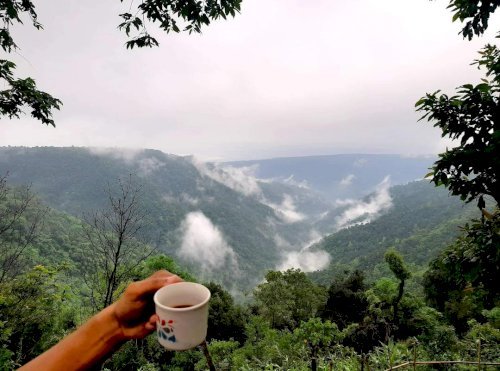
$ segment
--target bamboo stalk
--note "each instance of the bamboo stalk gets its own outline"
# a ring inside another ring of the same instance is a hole
[[[396,366],[390,367],[392,368],[385,370],[388,371],[393,370],[404,367],[410,365],[410,362],[406,362],[404,363]]]

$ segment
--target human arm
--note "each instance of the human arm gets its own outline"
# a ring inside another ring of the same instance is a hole
[[[47,351],[20,368],[21,371],[41,370],[78,370],[90,368],[114,351],[126,340],[137,338],[143,338],[155,329],[156,317],[152,297],[157,290],[164,286],[182,281],[179,277],[166,271],[158,271],[147,279],[130,284],[119,300],[102,310],[73,332]]]

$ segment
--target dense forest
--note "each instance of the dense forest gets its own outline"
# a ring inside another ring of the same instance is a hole
[[[204,282],[212,293],[210,308],[208,347],[216,369],[357,369],[361,368],[382,369],[416,357],[429,360],[475,359],[479,340],[483,362],[498,361],[500,316],[495,278],[498,274],[498,220],[469,223],[461,232],[458,226],[479,215],[474,205],[466,206],[422,181],[391,188],[394,205],[390,211],[371,222],[351,226],[326,237],[311,249],[324,249],[333,256],[329,269],[308,274],[296,269],[267,272],[265,280],[235,300],[221,275],[216,282]],[[2,268],[1,281],[2,369],[15,368],[44,351],[119,296],[128,282],[145,278],[158,269],[166,269],[192,281],[200,281],[196,270],[185,266],[147,242],[144,233],[150,233],[147,221],[148,210],[138,202],[142,191],[133,177],[124,178],[100,196],[104,207],[87,213],[79,218],[49,206],[28,186],[12,185],[8,176],[3,176],[0,184]],[[172,353],[161,349],[153,335],[143,340],[128,343],[103,364],[103,369],[153,370],[158,369],[207,369],[206,359],[200,350]],[[113,283],[104,263],[107,258],[101,244],[104,240],[116,245],[118,237],[112,223],[115,218],[117,199],[132,207],[129,217],[135,228],[121,231],[124,241],[120,261],[106,261],[118,268],[118,279]],[[484,251],[472,234],[490,232],[490,250]],[[459,268],[450,256],[459,260],[468,259],[468,266]],[[488,270],[477,270],[488,263]]]
[[[49,206],[80,219],[95,210],[102,209],[107,203],[107,188],[117,189],[117,179],[125,179],[132,173],[133,182],[140,188],[140,206],[148,213],[139,239],[151,245],[195,271],[201,271],[205,265],[192,256],[178,255],[187,232],[185,226],[195,224],[190,230],[203,228],[220,232],[224,241],[233,251],[241,274],[225,279],[227,286],[231,283],[239,290],[252,290],[268,270],[278,267],[288,252],[296,252],[311,242],[311,235],[329,235],[338,229],[338,218],[350,208],[356,208],[359,203],[373,204],[377,209],[377,201],[371,201],[372,196],[351,205],[338,205],[313,187],[302,187],[277,180],[260,180],[233,167],[223,167],[213,164],[201,164],[192,158],[172,155],[155,150],[127,151],[71,147],[67,148],[43,147],[34,148],[4,147],[0,149],[0,173],[9,175],[9,182],[13,185],[32,184],[33,191]],[[391,188],[389,206],[393,220],[387,220],[388,216],[378,221],[379,231],[387,230],[389,224],[395,221],[399,228],[391,238],[406,238],[421,229],[429,232],[445,222],[450,223],[450,233],[443,235],[444,242],[450,242],[459,223],[449,221],[467,213],[459,199],[449,197],[445,190],[438,191],[425,182]],[[408,177],[399,176],[403,184],[413,180],[415,173],[425,174],[426,170],[420,161],[394,156],[376,155],[368,156],[341,156],[346,162],[340,166],[338,160],[332,164],[316,163],[315,168],[344,177],[360,167],[354,163],[367,158],[381,170],[372,176],[365,175],[363,182],[368,192],[374,191],[382,179],[404,167],[412,169]],[[223,265],[212,264],[209,271],[202,272],[205,279],[219,279],[223,272]],[[348,238],[354,246],[351,251],[365,250],[365,238]],[[374,234],[371,224],[354,227],[357,235]],[[421,259],[425,262],[445,245],[433,244],[428,253]],[[341,253],[339,248],[325,247],[326,251],[333,254],[336,261]],[[358,198],[367,195],[353,189],[350,194]],[[411,221],[411,208],[419,211]],[[377,249],[383,254],[390,243]],[[206,246],[206,251],[212,251],[219,247]],[[360,215],[358,221],[363,221],[368,216]],[[198,224],[189,222],[194,217]]]

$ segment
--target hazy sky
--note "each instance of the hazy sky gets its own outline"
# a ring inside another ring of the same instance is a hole
[[[100,1],[52,0],[35,2],[45,31],[37,31],[27,25],[14,28],[15,40],[22,49],[14,58],[18,65],[18,76],[33,76],[40,87],[64,101],[63,109],[55,114],[57,128],[46,127],[27,115],[20,120],[0,120],[0,145],[106,146],[111,147],[153,148],[176,154],[193,154],[205,159],[242,159],[356,152],[419,154],[436,153],[444,147],[439,133],[428,124],[417,123],[418,116],[413,107],[416,100],[426,92],[442,89],[449,92],[460,84],[477,81],[482,75],[470,63],[477,56],[476,52],[485,42],[493,40],[493,29],[481,39],[470,42],[459,37],[460,24],[451,22],[451,13],[445,9],[448,1],[408,0],[243,0],[242,12],[234,19],[216,22],[199,35],[158,34],[160,48],[129,51],[124,48],[125,36],[115,28],[120,21],[118,14],[128,10],[128,5],[117,0]],[[499,21],[497,15],[490,23]]]

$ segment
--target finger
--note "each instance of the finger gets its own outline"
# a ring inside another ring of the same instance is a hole
[[[159,319],[159,317],[155,314],[153,314],[145,324],[145,328],[149,331],[156,329],[156,325]]]
[[[150,317],[148,322],[155,324],[159,322],[159,318],[156,314],[152,314],[154,315],[150,315],[152,316]]]
[[[144,327],[146,330],[147,331],[151,332],[155,330],[156,328],[156,323],[152,323],[149,322],[145,323]]]
[[[171,276],[175,275],[174,274],[166,270],[161,270],[157,271],[148,278],[165,278]]]
[[[171,275],[167,276],[163,275],[159,277],[151,277],[145,280],[136,282],[130,284],[128,290],[130,294],[135,297],[139,297],[151,294],[155,292],[159,289],[164,286],[183,281],[177,275]]]
[[[143,338],[155,330],[155,327],[148,323],[144,323],[144,324],[139,325],[131,329],[130,328],[129,337],[130,338],[140,339]]]

